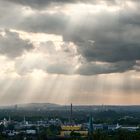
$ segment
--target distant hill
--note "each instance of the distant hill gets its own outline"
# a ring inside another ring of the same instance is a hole
[[[56,108],[60,107],[60,105],[52,103],[26,103],[24,104],[19,104],[8,106],[1,106],[0,108],[3,109],[9,109],[13,108],[24,109],[30,109],[28,110],[33,109],[47,109]]]
[[[26,104],[19,104],[18,107],[56,107],[60,106],[60,105],[52,103],[28,103]]]
[[[28,103],[26,104],[21,104],[17,105],[18,108],[22,108],[31,109],[49,109],[56,108],[60,107],[60,105],[51,103]]]

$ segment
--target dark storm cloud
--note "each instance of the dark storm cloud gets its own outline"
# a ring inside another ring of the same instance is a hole
[[[78,46],[78,49],[79,51],[86,60],[90,62],[94,61],[109,62],[115,62],[113,63],[120,61],[132,61],[139,60],[140,58],[140,44],[136,43],[129,43],[127,45],[127,42],[123,44],[119,44],[119,41],[118,44],[113,44],[109,42],[105,43],[107,44],[103,43],[95,43],[95,45],[86,47],[86,43],[81,44],[83,45]]]
[[[69,41],[73,42],[77,45],[77,49],[80,54],[88,60],[86,61],[100,61],[107,62],[128,61],[140,59],[140,43],[139,38],[140,34],[139,23],[140,16],[136,15],[137,14],[133,11],[128,13],[132,15],[131,17],[128,16],[126,11],[119,11],[121,12],[109,13],[111,12],[106,12],[95,15],[93,14],[84,15],[83,19],[78,23],[80,24],[75,24],[71,21],[70,16],[66,15],[63,13],[56,13],[52,14],[48,13],[42,14],[34,14],[25,19],[19,26],[18,28],[33,32],[43,32],[53,34],[58,34],[63,36],[64,41]],[[88,40],[92,40],[95,42],[93,43],[89,42]],[[128,10],[130,9],[125,9]]]
[[[21,56],[24,52],[29,50],[32,49],[33,49],[33,45],[27,40],[22,40],[17,33],[9,32],[11,31],[7,30],[5,32],[5,36],[2,36],[1,34],[0,39],[0,54],[5,55],[11,58]]]
[[[124,72],[128,70],[132,70],[134,65],[135,65],[135,62],[131,61],[132,62],[126,61],[128,62],[122,61],[120,62],[113,63],[109,63],[105,64],[107,63],[100,64],[91,62],[84,64],[78,69],[76,73],[78,74],[85,75],[93,75],[100,74],[113,73],[120,72],[118,73]]]
[[[97,4],[103,2],[104,2],[110,5],[110,4],[113,5],[111,4],[116,4],[116,0],[7,0],[5,1],[9,1],[9,2],[18,4],[31,7],[32,8],[39,9],[46,8],[51,5],[58,5],[67,4],[82,3],[86,3]]]
[[[40,33],[42,32],[50,34],[60,34],[60,35],[64,33],[62,32],[66,29],[68,22],[69,24],[69,17],[67,16],[63,13],[56,13],[52,14],[48,13],[43,14],[37,13],[39,14],[33,14],[30,16],[24,19],[24,21],[20,23],[20,24],[18,28],[21,29],[31,32],[40,32]]]
[[[113,14],[107,13],[102,13],[101,15],[97,15],[97,17],[94,17],[94,15],[86,15],[89,17],[87,18],[81,22],[81,25],[74,27],[75,30],[70,29],[70,31],[65,33],[63,37],[65,41],[73,41],[78,46],[78,50],[81,55],[89,61],[98,61],[109,62],[128,61],[140,59],[140,42],[139,38],[140,34],[140,27],[139,29],[140,24],[138,24],[140,17],[140,16],[135,17],[135,13],[133,13],[134,16],[127,18],[128,19],[122,17],[124,17],[124,13],[120,11],[120,13],[111,13]],[[126,18],[129,15],[125,15]],[[86,19],[86,23],[84,22]]]

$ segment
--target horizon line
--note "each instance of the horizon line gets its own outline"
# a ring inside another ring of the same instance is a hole
[[[140,104],[75,104],[71,102],[72,103],[67,104],[63,104],[48,102],[26,102],[24,103],[9,104],[6,104],[0,105],[0,107],[4,107],[9,106],[7,107],[11,106],[15,106],[18,105],[16,106],[20,105],[33,104],[51,104],[61,106],[70,106],[72,104],[74,106],[140,106]]]

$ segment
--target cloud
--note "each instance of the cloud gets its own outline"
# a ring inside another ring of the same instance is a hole
[[[87,61],[94,61],[111,62],[124,61],[128,61],[140,59],[140,40],[139,42],[140,31],[139,26],[134,23],[133,24],[131,19],[129,19],[126,23],[126,19],[121,17],[125,15],[117,15],[116,13],[104,12],[105,13],[100,13],[94,16],[93,14],[87,14],[88,18],[86,20],[86,18],[80,21],[80,25],[76,26],[70,28],[70,31],[63,34],[65,35],[63,36],[65,41],[70,41],[74,42],[77,46],[78,51],[83,57],[87,59]],[[89,40],[93,40],[95,42],[93,43],[89,42]],[[86,21],[89,24],[85,24],[85,19]],[[71,29],[72,28],[74,28],[74,30]],[[138,16],[137,19],[138,21]]]
[[[132,62],[126,61],[127,62],[122,61],[121,62],[113,63],[109,63],[93,62],[88,62],[90,63],[83,64],[78,68],[76,73],[82,75],[92,75],[101,74],[116,73],[120,73],[130,70],[132,70],[134,65],[135,65],[135,62],[131,61]]]
[[[29,50],[33,49],[33,45],[27,40],[22,40],[17,33],[12,32],[8,30],[5,30],[4,34],[6,35],[1,35],[0,38],[0,54],[5,55],[11,58],[14,58],[22,55],[25,51],[29,51]]]
[[[139,42],[140,31],[139,27],[140,23],[138,11],[137,1],[132,1],[128,0],[124,2],[111,0],[109,1],[101,0],[103,1],[89,1],[91,8],[88,9],[81,13],[80,11],[75,12],[73,11],[69,11],[69,5],[67,5],[67,11],[65,6],[60,4],[60,3],[75,3],[78,7],[81,3],[85,3],[85,7],[87,6],[84,0],[74,2],[76,1],[71,0],[67,1],[60,0],[56,2],[57,1],[50,1],[40,0],[42,1],[34,0],[36,1],[31,0],[27,1],[28,0],[20,1],[12,0],[11,3],[16,7],[13,3],[17,3],[21,6],[29,6],[33,8],[40,9],[39,11],[35,10],[31,13],[25,14],[25,10],[22,9],[21,16],[17,14],[17,21],[11,24],[6,20],[2,20],[2,27],[4,26],[4,22],[9,23],[5,25],[11,28],[11,27],[17,30],[22,30],[28,32],[41,33],[52,34],[56,34],[62,36],[64,42],[72,42],[75,44],[78,54],[74,54],[80,56],[84,59],[84,63],[80,62],[81,66],[76,72],[77,73],[89,75],[94,74],[106,73],[119,72],[123,72],[129,70],[134,70],[138,65],[134,62],[140,59],[140,40]],[[59,66],[57,63],[52,64],[50,68],[48,68],[48,72],[57,73],[63,72],[62,67],[66,67],[62,60],[62,62]],[[49,9],[43,12],[45,6],[50,6],[53,2],[61,5],[62,11],[54,11]],[[96,6],[94,5],[98,4],[100,10],[98,11],[94,10],[92,6]],[[48,51],[51,51],[52,54],[57,52],[55,50],[51,50],[47,47]],[[69,69],[65,69],[65,74],[70,73]],[[96,62],[105,63],[102,65],[97,65]],[[104,3],[108,4],[108,7],[101,5]],[[56,56],[62,59],[67,59],[69,57],[61,58],[60,56]],[[68,50],[66,45],[65,50]]]
[[[29,73],[31,73],[35,70],[41,70],[47,73],[52,74],[63,74],[67,75],[74,74],[74,73],[76,69],[76,65],[78,64],[78,60],[76,55],[75,57],[75,48],[72,48],[72,45],[63,43],[64,44],[59,44],[59,50],[57,47],[53,42],[49,41],[48,42],[40,44],[40,47],[37,48],[33,51],[35,52],[29,52],[25,55],[15,60],[15,69],[17,73],[21,75],[25,75]],[[68,50],[65,50],[65,48],[67,45]]]
[[[17,28],[17,25],[22,21],[24,17],[24,13],[23,12],[24,10],[22,6],[20,5],[16,5],[7,1],[5,1],[1,0],[0,3],[0,16],[1,20],[0,25],[0,29],[6,29],[13,28]]]
[[[16,27],[19,29],[20,29],[30,32],[38,32],[42,33],[42,32],[50,34],[61,34],[59,35],[63,34],[63,31],[66,30],[67,26],[67,25],[69,22],[69,17],[65,15],[66,14],[59,12],[61,13],[52,13],[54,14],[48,13],[35,13],[29,16],[25,17],[23,21]]]
[[[47,8],[47,7],[56,5],[59,6],[57,5],[62,6],[64,4],[70,4],[83,3],[88,4],[86,3],[94,4],[98,4],[105,3],[109,5],[116,4],[117,4],[116,0],[5,0],[11,2],[11,3],[15,3],[21,5],[37,9]]]
[[[29,18],[24,20],[24,22],[19,26],[25,30],[36,32],[44,32],[49,33],[58,34],[63,36],[63,40],[67,42],[74,42],[77,47],[78,53],[86,60],[87,64],[82,66],[79,71],[81,75],[84,68],[86,70],[85,74],[94,74],[118,72],[123,72],[128,70],[133,69],[134,61],[139,60],[140,58],[140,43],[139,39],[140,33],[138,21],[139,14],[136,14],[137,10],[126,6],[126,9],[122,9],[115,12],[111,12],[106,10],[102,10],[101,12],[97,13],[84,13],[76,25],[75,23],[76,19],[72,19],[74,18],[64,13],[56,13],[52,14],[48,13],[42,14],[37,14],[33,15]],[[101,66],[93,65],[95,61],[110,63],[110,65],[107,69],[105,65]],[[122,71],[122,64],[124,67]],[[128,15],[130,13],[131,17]],[[92,40],[93,42],[88,41]]]

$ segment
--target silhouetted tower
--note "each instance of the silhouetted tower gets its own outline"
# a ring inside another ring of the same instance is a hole
[[[89,123],[88,134],[88,138],[89,140],[93,140],[93,118],[91,114],[89,118]]]
[[[9,116],[8,122],[11,123],[11,117]]]
[[[26,119],[24,115],[23,122],[25,125],[26,123]]]
[[[72,119],[73,110],[73,106],[71,102],[70,109],[70,123],[72,126],[72,121],[73,117]]]

